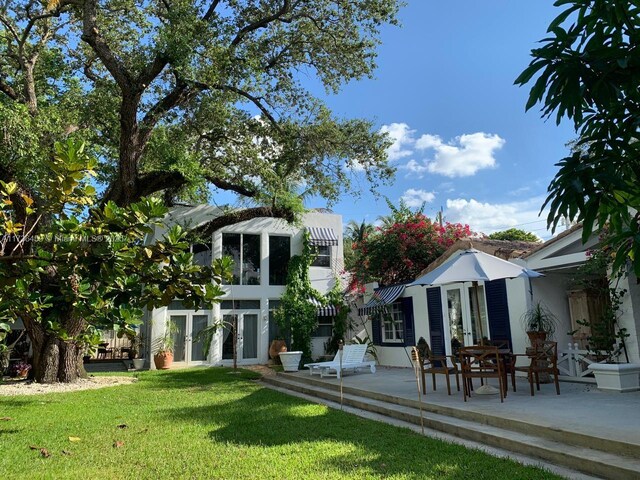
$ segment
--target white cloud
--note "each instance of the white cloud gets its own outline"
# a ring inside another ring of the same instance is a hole
[[[552,235],[546,231],[546,213],[537,216],[545,197],[535,197],[526,201],[506,203],[485,203],[472,199],[447,199],[445,217],[447,221],[464,223],[469,225],[473,231],[487,234],[511,228],[519,228],[526,231],[530,231],[545,239]]]
[[[434,150],[433,160],[425,160],[425,164],[429,172],[443,175],[449,177],[460,177],[473,175],[480,169],[493,168],[497,165],[494,155],[497,150],[501,149],[505,142],[499,135],[478,132],[470,134],[464,134],[457,137],[450,142],[444,143],[439,136],[424,134],[417,140],[415,145],[418,150]]]
[[[405,191],[403,196],[401,197],[408,207],[414,208],[419,207],[424,203],[428,203],[432,202],[435,198],[435,193],[419,189],[409,189]]]
[[[413,135],[415,131],[410,129],[406,123],[390,123],[392,124],[382,126],[379,132],[388,134],[393,143],[387,150],[388,157],[390,161],[394,161],[412,155],[413,151],[412,147],[416,143]]]

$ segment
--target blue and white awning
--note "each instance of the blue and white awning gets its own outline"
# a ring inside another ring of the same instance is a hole
[[[405,289],[405,285],[392,285],[394,286],[383,287],[375,289],[373,297],[369,301],[369,302],[358,310],[358,314],[361,316],[368,315],[378,312],[386,306],[392,303],[401,296]]]
[[[306,227],[310,235],[310,244],[316,246],[338,246],[338,239],[335,232],[331,228],[315,227]]]
[[[317,310],[317,316],[337,316],[337,311],[334,305],[329,305],[323,306],[319,301],[314,298],[309,298],[309,301],[316,306]]]

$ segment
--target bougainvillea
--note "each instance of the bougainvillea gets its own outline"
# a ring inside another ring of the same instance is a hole
[[[447,222],[441,225],[433,221],[419,211],[408,215],[406,213],[388,226],[379,227],[360,242],[354,243],[353,248],[357,259],[352,268],[352,289],[371,281],[377,281],[384,286],[410,281],[417,277],[419,273],[438,257],[458,239],[470,236],[472,233],[468,225]]]

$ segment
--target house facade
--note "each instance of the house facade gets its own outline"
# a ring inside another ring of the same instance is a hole
[[[457,283],[440,286],[392,286],[375,289],[369,287],[358,313],[368,317],[367,329],[376,347],[378,358],[382,365],[410,367],[410,349],[421,336],[427,340],[435,354],[453,355],[461,345],[478,344],[482,338],[509,341],[514,352],[524,353],[529,342],[521,318],[530,307],[540,301],[559,319],[554,338],[561,350],[584,348],[586,334],[576,322],[596,313],[593,299],[576,282],[577,268],[586,262],[588,249],[598,244],[595,238],[585,244],[581,240],[582,231],[579,225],[542,244],[480,240],[460,240],[425,270],[424,274],[451,260],[470,247],[543,273],[544,277],[507,279],[488,282],[479,282],[477,294],[470,283]],[[640,362],[640,292],[636,278],[631,274],[621,280],[618,288],[627,290],[621,310],[620,326],[627,329],[626,347],[630,362]],[[389,314],[385,320],[374,314],[381,303]],[[479,305],[480,322],[475,320],[476,301]]]
[[[227,365],[233,362],[234,341],[229,324],[237,323],[237,360],[239,364],[267,363],[269,344],[279,333],[273,314],[285,289],[288,262],[291,257],[302,252],[305,230],[310,233],[310,241],[317,253],[309,272],[312,286],[321,293],[327,293],[334,285],[343,266],[342,219],[340,215],[317,210],[304,214],[300,226],[293,226],[281,219],[258,218],[232,225],[213,233],[211,237],[191,247],[197,263],[208,264],[215,258],[230,256],[234,259],[233,282],[223,286],[225,294],[221,302],[197,311],[188,309],[176,298],[169,306],[148,312],[147,331],[152,353],[155,339],[163,337],[169,320],[176,325],[178,331],[175,335],[174,363],[178,366],[207,365]],[[191,229],[219,216],[220,212],[215,206],[177,207],[168,216],[166,225],[180,224]],[[318,307],[318,325],[312,341],[314,358],[323,355],[325,342],[331,337],[334,312],[331,307]],[[208,355],[204,352],[202,343],[195,340],[197,333],[205,327],[221,320],[226,324],[215,335]],[[168,227],[156,228],[155,237],[160,238]]]

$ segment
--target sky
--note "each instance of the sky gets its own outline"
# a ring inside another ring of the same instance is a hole
[[[426,202],[425,214],[433,218],[442,207],[446,221],[468,223],[473,231],[487,234],[513,227],[530,231],[545,239],[550,238],[544,215],[537,216],[546,196],[546,190],[557,169],[554,164],[568,154],[567,143],[576,137],[569,121],[557,126],[554,119],[542,119],[537,106],[525,113],[529,87],[513,86],[514,80],[530,61],[530,52],[544,36],[549,23],[562,11],[549,0],[408,0],[400,13],[401,27],[384,27],[375,79],[349,83],[338,95],[327,96],[322,90],[314,92],[323,98],[338,116],[370,118],[395,141],[388,151],[390,162],[398,169],[393,186],[378,188],[379,192],[397,205],[402,197],[412,208]],[[350,220],[374,223],[379,216],[390,213],[384,198],[376,199],[364,190],[360,199],[347,197],[330,208],[343,216],[345,225]],[[307,207],[324,207],[321,201],[315,201]]]

